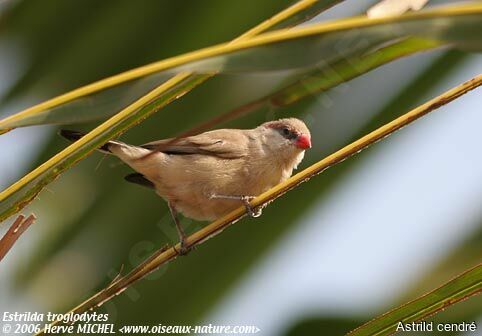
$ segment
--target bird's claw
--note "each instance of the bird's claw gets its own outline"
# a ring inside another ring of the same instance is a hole
[[[194,247],[190,247],[186,246],[186,244],[184,240],[181,240],[180,242],[180,246],[179,251],[176,247],[176,245],[173,245],[173,248],[178,255],[181,256],[186,256],[190,251],[194,249]]]
[[[248,215],[251,217],[256,218],[261,216],[263,207],[261,206],[255,207],[251,206],[250,201],[256,198],[255,196],[250,196],[242,195],[244,196],[232,195],[223,195],[211,194],[213,195],[209,195],[210,199],[227,199],[241,201],[245,207]]]
[[[260,207],[255,207],[251,206],[250,201],[256,197],[253,196],[242,196],[241,199],[246,209],[247,213],[250,217],[257,218],[261,216],[262,214],[262,208]]]

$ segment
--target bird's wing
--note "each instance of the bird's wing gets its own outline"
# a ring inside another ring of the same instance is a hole
[[[174,139],[168,139],[160,140],[148,143],[140,146],[147,149],[156,150],[164,153],[178,155],[197,154],[215,156],[223,158],[238,158],[244,156],[247,150],[249,138],[244,130],[233,130],[221,129],[203,133],[198,135],[178,139],[174,141]]]

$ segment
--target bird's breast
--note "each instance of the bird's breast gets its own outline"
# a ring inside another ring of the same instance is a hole
[[[191,161],[189,165],[179,165],[170,172],[169,168],[159,175],[164,177],[157,182],[156,189],[158,194],[173,204],[175,208],[185,216],[197,220],[213,220],[243,205],[240,200],[212,198],[213,195],[220,196],[257,196],[279,183],[283,181],[291,175],[291,170],[276,164],[273,164],[266,160],[224,160],[210,159],[210,161]]]

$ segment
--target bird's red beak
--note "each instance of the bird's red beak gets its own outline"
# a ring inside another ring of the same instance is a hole
[[[298,136],[295,143],[298,148],[302,149],[306,149],[311,148],[311,140],[309,136],[304,134]]]

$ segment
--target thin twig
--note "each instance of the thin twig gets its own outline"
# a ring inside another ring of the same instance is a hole
[[[282,183],[262,194],[250,202],[253,207],[264,206],[304,182],[319,174],[325,170],[359,152],[432,111],[452,101],[482,84],[482,74],[425,103],[350,144],[316,163]],[[74,313],[81,313],[94,309],[122,292],[133,283],[143,278],[163,265],[176,258],[180,249],[180,243],[170,248],[163,248],[155,253],[125,276],[121,277],[104,289],[91,297],[70,311]],[[220,233],[225,229],[239,220],[246,215],[245,207],[240,207],[196,232],[186,238],[185,244],[188,248],[198,245]]]
[[[21,235],[27,230],[29,226],[35,222],[36,218],[34,214],[32,214],[25,219],[25,215],[19,215],[12,225],[0,241],[0,262],[10,250]]]

